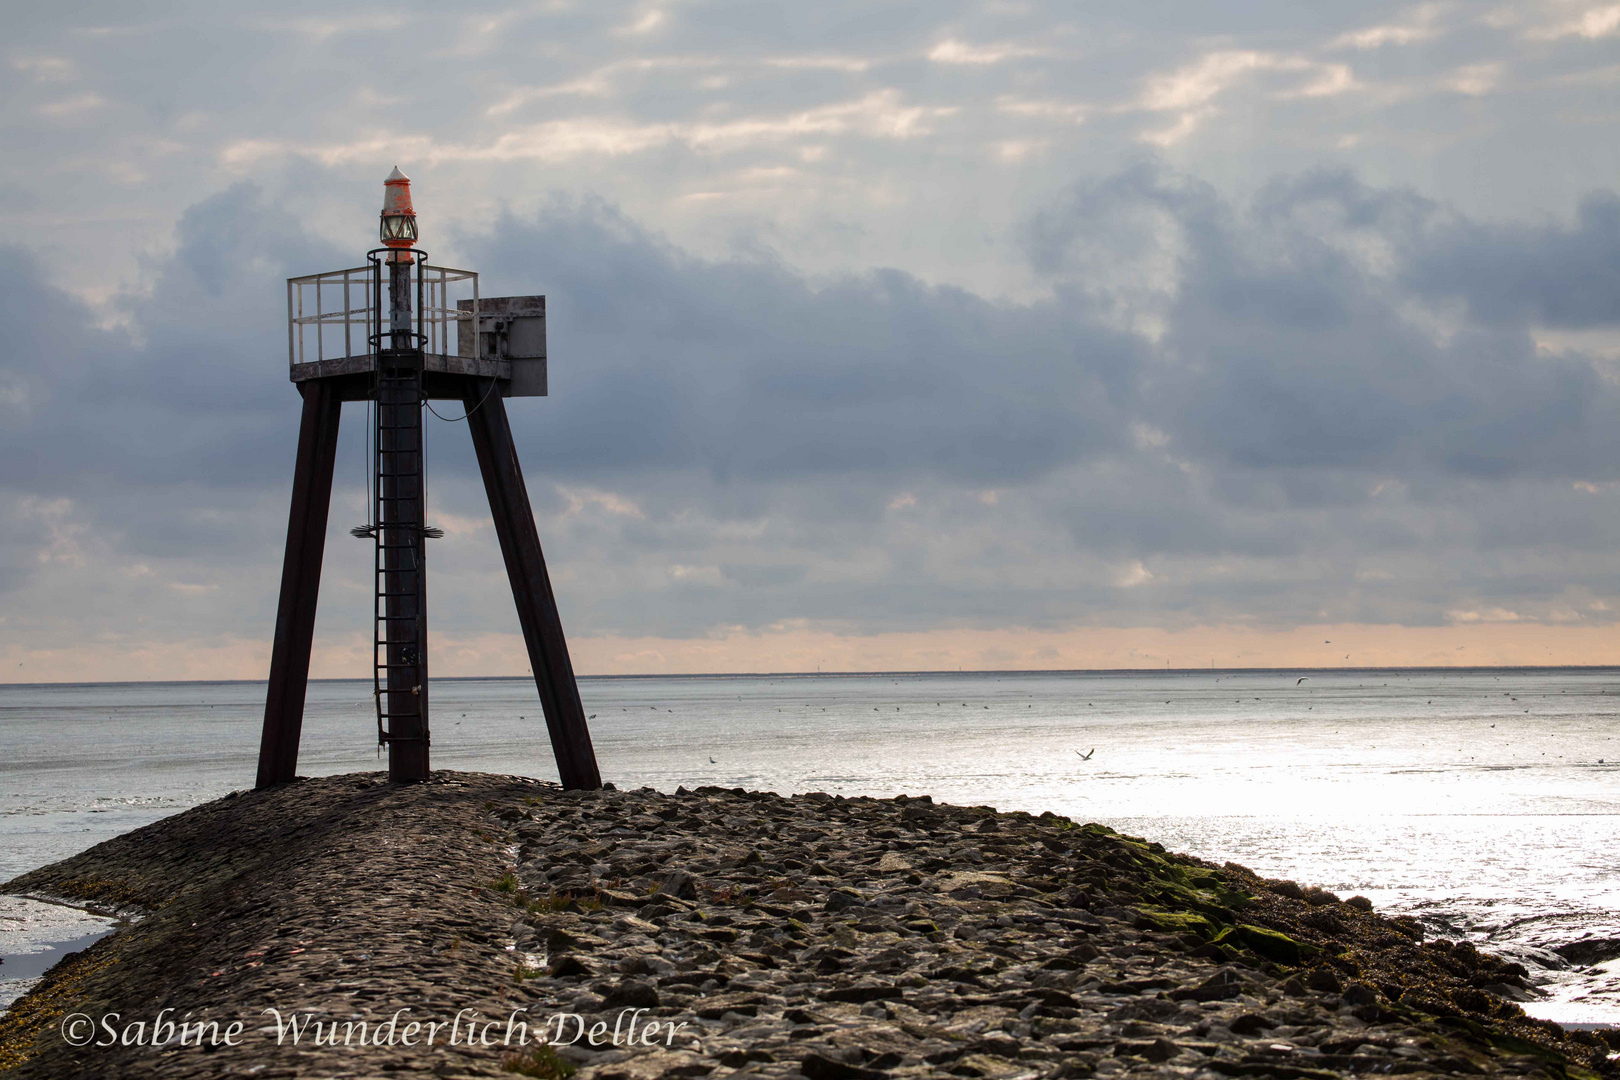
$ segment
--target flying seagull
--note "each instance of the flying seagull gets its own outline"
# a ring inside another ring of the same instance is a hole
[[[1094,748],[1085,754],[1080,754],[1078,750],[1074,751],[1083,760],[1090,760],[1092,756],[1095,752],[1095,748]]]
[[[1297,686],[1305,681],[1308,681],[1308,677],[1300,677],[1296,682],[1296,686]]]
[[[711,757],[709,759],[709,763],[714,764],[712,763],[716,763],[715,759]]]

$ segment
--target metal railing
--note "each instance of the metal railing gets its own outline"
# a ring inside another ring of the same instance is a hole
[[[287,279],[289,364],[293,366],[326,360],[366,355],[370,352],[369,339],[374,332],[374,290],[377,285],[372,266],[365,266]],[[341,343],[342,352],[335,351]]]
[[[431,353],[453,355],[459,352],[460,324],[476,327],[478,323],[480,298],[478,276],[476,272],[424,264],[419,269],[422,280],[418,293],[418,331],[426,334],[425,350]],[[452,298],[452,286],[470,287],[472,304],[471,313],[460,310],[456,305],[458,297]],[[474,345],[474,360],[482,359],[481,345]],[[451,338],[451,326],[456,325],[456,341]]]
[[[378,318],[387,286],[381,280],[381,260],[373,260],[366,266],[337,270],[287,279],[289,366],[368,356],[381,329]],[[422,257],[414,260],[410,283],[413,294],[413,319],[420,344],[427,353],[455,355],[460,352],[461,326],[465,324],[474,343],[472,359],[482,359],[482,336],[470,331],[478,325],[480,292],[477,272],[427,264],[424,253],[412,252]],[[458,300],[470,289],[471,311],[458,309]]]

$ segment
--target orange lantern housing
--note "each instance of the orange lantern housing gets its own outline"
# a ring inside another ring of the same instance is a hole
[[[399,250],[410,249],[418,238],[416,218],[411,198],[409,178],[396,166],[385,182],[384,202],[380,218],[380,240],[387,247]]]

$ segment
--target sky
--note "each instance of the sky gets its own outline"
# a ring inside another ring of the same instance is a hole
[[[563,621],[580,673],[1620,663],[1620,4],[1565,0],[1450,3],[1286,2],[556,3],[527,4],[95,3],[17,7],[0,55],[0,644],[4,682],[264,677],[273,626],[300,402],[286,372],[286,277],[358,265],[374,242],[382,180],[396,164],[412,178],[422,241],[436,263],[479,270],[482,294],[548,296],[550,396],[508,403]],[[527,661],[465,426],[429,417],[430,599],[436,675],[523,674]],[[365,518],[364,406],[347,405],[317,629],[316,676],[366,676],[371,548],[346,533]]]

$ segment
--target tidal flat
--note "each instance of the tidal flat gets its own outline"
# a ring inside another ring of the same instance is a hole
[[[927,797],[849,798],[821,793],[786,796],[737,788],[576,792],[521,777],[441,771],[427,784],[393,787],[376,774],[337,775],[215,799],[11,880],[0,891],[56,898],[129,914],[129,925],[58,964],[0,1020],[0,1065],[16,1076],[536,1076],[593,1080],[750,1076],[842,1080],[942,1075],[1026,1080],[1080,1076],[1616,1075],[1620,1034],[1567,1030],[1526,1016],[1517,1002],[1531,996],[1523,966],[1463,943],[1430,939],[1414,917],[1385,917],[1364,900],[1170,853],[1160,845],[1062,817],[939,804]]]

